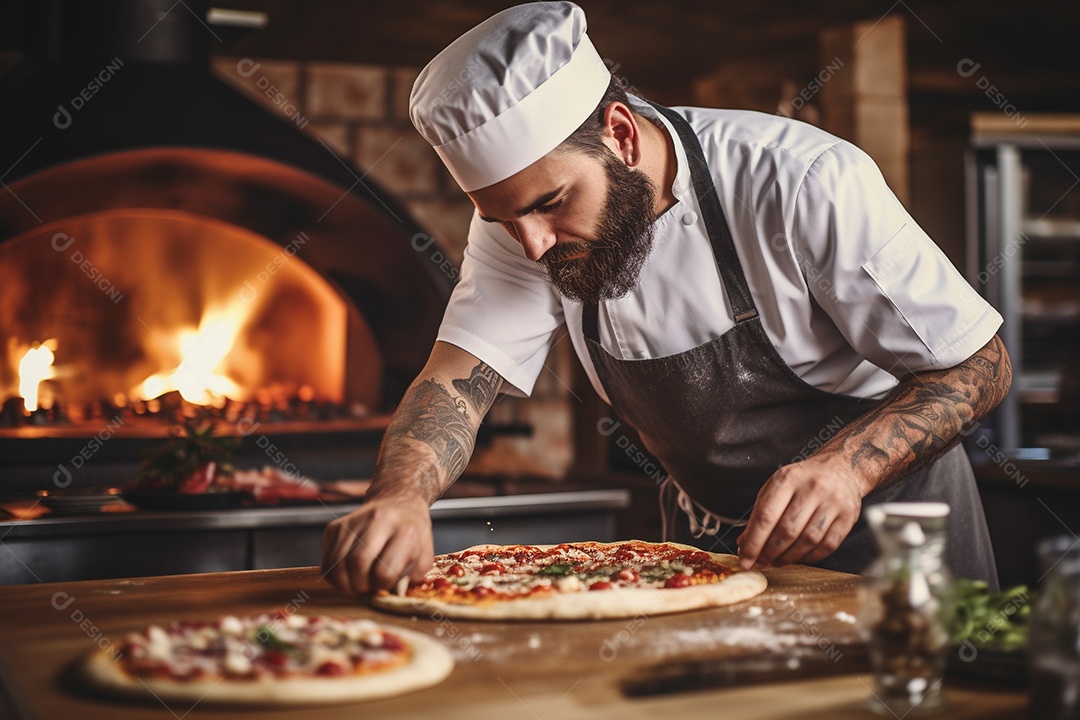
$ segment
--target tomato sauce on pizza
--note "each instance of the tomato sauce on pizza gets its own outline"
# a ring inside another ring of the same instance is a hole
[[[556,593],[570,593],[651,588],[680,588],[719,582],[733,573],[732,568],[715,561],[710,553],[675,545],[629,541],[615,544],[587,542],[562,544],[550,547],[524,546],[481,547],[439,556],[433,569],[422,582],[407,588],[406,597],[464,603],[480,603],[504,601]]]

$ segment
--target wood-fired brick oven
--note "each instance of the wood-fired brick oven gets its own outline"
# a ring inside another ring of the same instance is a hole
[[[59,0],[30,15],[26,57],[0,83],[0,339],[0,401],[7,400],[0,428],[0,493],[47,486],[57,462],[83,455],[89,442],[99,448],[80,465],[76,484],[115,484],[162,435],[173,413],[195,405],[213,405],[226,426],[241,417],[288,422],[263,425],[289,457],[313,456],[304,473],[351,477],[368,471],[386,414],[424,363],[453,282],[434,259],[443,256],[398,202],[323,145],[219,82],[208,71],[209,46],[216,33],[204,24],[204,4],[130,1],[100,7]],[[51,366],[19,368],[29,350],[52,351]]]

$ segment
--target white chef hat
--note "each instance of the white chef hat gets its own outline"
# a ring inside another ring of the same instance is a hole
[[[509,8],[495,15],[461,36],[432,60],[417,77],[410,98],[410,116],[417,130],[430,142],[462,189],[467,192],[484,188],[508,178],[543,157],[573,133],[596,108],[612,77],[587,35],[584,11],[572,2],[537,2]]]

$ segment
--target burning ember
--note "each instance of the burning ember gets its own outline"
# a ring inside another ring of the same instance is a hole
[[[27,412],[32,412],[37,410],[40,401],[39,394],[39,386],[41,382],[55,376],[55,371],[52,366],[55,358],[54,354],[57,344],[56,339],[49,339],[40,344],[36,343],[28,349],[19,362],[18,368],[19,384],[19,394],[24,400],[24,405]]]

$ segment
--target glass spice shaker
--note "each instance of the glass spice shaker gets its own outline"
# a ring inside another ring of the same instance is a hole
[[[1030,663],[1030,705],[1029,716],[1035,720],[1080,720],[1080,544],[1073,536],[1062,536],[1043,541],[1039,547],[1039,557],[1044,576],[1030,615],[1029,637]]]
[[[861,629],[868,644],[875,677],[875,687],[869,702],[870,709],[900,717],[914,710],[929,710],[941,707],[945,703],[941,687],[946,662],[951,592],[951,576],[944,562],[945,528],[950,508],[946,503],[912,502],[874,505],[866,508],[865,515],[879,546],[880,554],[866,571],[861,591]]]

